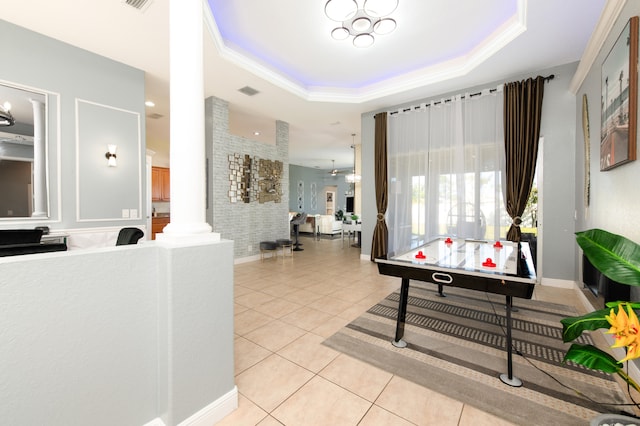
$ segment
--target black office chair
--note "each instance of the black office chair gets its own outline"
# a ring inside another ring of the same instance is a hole
[[[142,230],[134,227],[126,227],[121,229],[118,235],[116,246],[123,245],[137,244],[138,240],[143,237],[144,234]]]
[[[302,213],[297,215],[291,220],[291,224],[293,224],[294,228],[295,236],[295,240],[294,247],[293,251],[302,251],[305,249],[300,248],[299,238],[299,226],[304,223],[306,222],[307,215],[306,213]]]

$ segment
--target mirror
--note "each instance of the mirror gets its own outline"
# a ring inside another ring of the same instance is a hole
[[[12,120],[0,120],[0,219],[19,218],[49,218],[49,200],[47,170],[48,145],[47,94],[6,84],[0,84],[0,107],[0,113],[5,113],[7,108],[15,123],[10,124]]]

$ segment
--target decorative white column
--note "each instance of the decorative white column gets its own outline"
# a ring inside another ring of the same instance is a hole
[[[34,176],[33,183],[33,197],[34,203],[32,217],[39,217],[44,218],[48,217],[47,198],[46,173],[46,150],[44,137],[45,127],[45,106],[43,102],[31,99],[34,121],[33,120],[34,136],[34,151],[33,172]]]
[[[161,240],[176,237],[195,236],[199,234],[208,234],[207,239],[211,238],[211,226],[206,223],[205,212],[206,207],[204,111],[203,26],[203,0],[169,0],[170,73],[170,124],[171,214],[170,222],[157,237]]]

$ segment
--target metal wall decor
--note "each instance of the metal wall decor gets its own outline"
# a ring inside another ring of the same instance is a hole
[[[236,153],[228,155],[229,163],[229,179],[230,183],[229,196],[231,203],[241,202],[248,203],[250,202],[251,174],[252,161],[250,155],[243,155]]]
[[[230,185],[228,194],[231,203],[243,202],[248,203],[255,201],[262,203],[272,201],[277,203],[281,202],[282,194],[282,186],[281,182],[283,171],[283,163],[279,161],[265,160],[245,154],[234,153],[228,155],[229,169],[229,183]]]
[[[283,172],[283,163],[280,161],[276,161],[263,159],[259,159],[258,174],[259,179],[258,184],[258,201],[261,203],[272,201],[277,203],[281,203],[282,191],[281,179]]]
[[[300,212],[304,210],[304,181],[300,180],[297,185],[297,203],[298,211],[301,211]]]
[[[312,211],[318,210],[317,209],[317,190],[316,183],[314,182],[310,184],[310,202],[311,206],[310,207]]]

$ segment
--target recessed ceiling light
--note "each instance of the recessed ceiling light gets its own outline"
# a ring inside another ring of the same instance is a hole
[[[154,107],[155,105],[155,103],[151,101],[147,101],[146,100],[145,105],[149,107]]]
[[[260,132],[258,131],[254,131],[254,135],[257,136],[261,135],[260,134]]]

